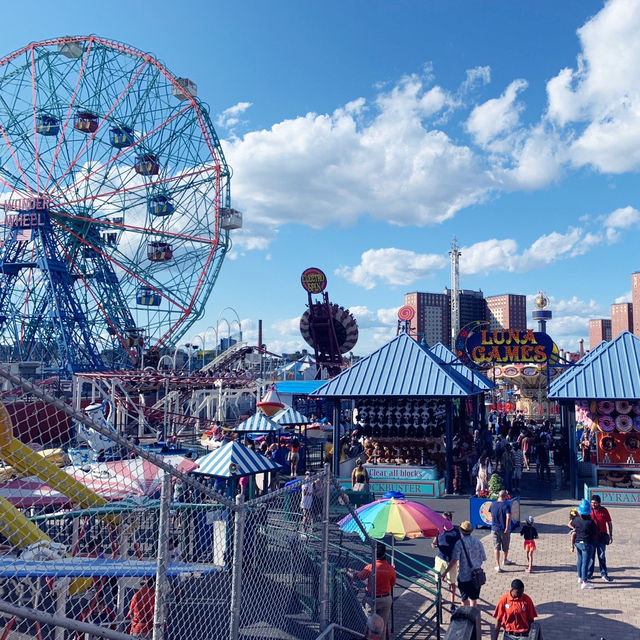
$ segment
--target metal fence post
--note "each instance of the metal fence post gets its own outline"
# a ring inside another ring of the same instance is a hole
[[[323,510],[322,533],[322,562],[320,578],[320,630],[324,630],[329,622],[329,528],[331,487],[330,476],[330,468],[329,464],[324,464],[324,495]]]
[[[159,524],[156,576],[155,595],[155,606],[153,624],[153,640],[162,640],[164,635],[164,628],[167,608],[166,603],[166,595],[168,590],[167,569],[169,556],[168,545],[170,526],[171,491],[171,474],[164,472],[161,489]]]
[[[232,578],[230,600],[230,640],[237,640],[239,632],[239,623],[242,610],[241,606],[242,594],[242,575],[243,543],[246,514],[243,495],[239,494],[236,498],[236,502],[237,508],[235,513],[234,526],[233,555],[231,572]]]

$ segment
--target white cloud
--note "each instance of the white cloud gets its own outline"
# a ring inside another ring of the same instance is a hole
[[[474,89],[476,86],[489,84],[491,80],[491,68],[488,66],[480,66],[473,68],[466,71],[466,79],[462,84],[459,91],[464,94]]]
[[[247,111],[252,106],[252,102],[240,102],[228,108],[221,113],[216,120],[216,125],[220,127],[231,128],[239,124],[240,120],[239,116]]]
[[[604,222],[604,226],[619,229],[628,229],[640,227],[640,211],[630,206],[617,209],[607,216]]]
[[[632,292],[633,291],[629,290],[622,295],[615,298],[614,302],[617,304],[624,303],[631,303],[632,301]]]
[[[454,142],[444,131],[428,123],[434,116],[440,119],[458,104],[456,99],[441,87],[429,85],[429,78],[412,75],[401,79],[397,85],[368,102],[360,98],[329,114],[311,113],[275,124],[268,130],[253,131],[224,143],[225,153],[234,171],[233,185],[234,205],[245,213],[245,228],[234,236],[234,244],[263,250],[273,238],[279,225],[294,222],[320,229],[332,225],[351,226],[364,214],[397,225],[428,225],[446,220],[468,205],[482,201],[495,184],[470,147]]]
[[[409,285],[416,281],[429,277],[446,265],[448,261],[444,256],[436,254],[418,254],[412,251],[393,248],[371,249],[362,253],[360,264],[354,267],[343,266],[335,270],[335,274],[340,276],[352,283],[367,289],[373,289],[380,281],[392,285]]]
[[[603,9],[577,31],[583,49],[575,69],[563,69],[547,83],[548,105],[547,117],[554,124],[562,127],[573,126],[566,132],[572,162],[577,165],[591,165],[604,172],[618,173],[638,169],[640,164],[640,41],[637,36],[640,26],[640,4],[635,0],[610,0]]]
[[[504,93],[498,98],[491,99],[473,109],[466,124],[467,131],[472,135],[476,144],[483,146],[488,145],[491,141],[512,131],[519,124],[519,115],[524,106],[516,101],[519,93],[528,87],[526,80],[519,79],[510,83]]]

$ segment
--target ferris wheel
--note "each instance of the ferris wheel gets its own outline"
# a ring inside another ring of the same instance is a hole
[[[42,361],[52,369],[69,372],[134,366],[142,348],[174,344],[202,314],[230,244],[229,230],[241,226],[241,214],[230,208],[229,171],[217,136],[192,80],[175,77],[150,55],[123,44],[93,36],[60,38],[31,44],[0,60],[0,207],[5,207],[3,241],[0,251],[0,361]]]

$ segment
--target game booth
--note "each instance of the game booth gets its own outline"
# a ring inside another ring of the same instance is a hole
[[[370,480],[370,489],[376,496],[391,491],[398,491],[409,497],[439,497],[452,490],[452,438],[458,427],[471,420],[474,425],[480,424],[484,390],[494,388],[490,381],[459,363],[453,353],[440,344],[431,349],[421,344],[402,331],[390,342],[321,386],[313,395],[334,401],[334,427],[339,423],[338,413],[341,400],[350,399],[353,403],[354,428],[364,435],[363,463]],[[337,475],[341,476],[339,458],[335,446],[333,466]],[[342,477],[341,481],[346,488],[351,486],[350,477]],[[334,431],[334,442],[339,441],[337,427]]]
[[[637,364],[640,360],[640,339],[628,332],[624,332],[611,341],[602,343],[584,357],[573,367],[554,380],[550,387],[549,396],[561,402],[563,422],[568,426],[569,435],[571,488],[574,498],[590,498],[595,493],[599,494],[604,505],[629,505],[640,506],[640,373]]]

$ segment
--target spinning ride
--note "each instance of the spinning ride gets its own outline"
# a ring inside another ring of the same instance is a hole
[[[324,290],[326,286],[326,275],[318,268],[309,268],[304,271],[301,277],[302,286],[308,292],[308,307],[301,317],[300,322],[300,331],[303,338],[314,350],[317,371],[316,378],[321,378],[323,367],[331,378],[341,372],[344,363],[342,355],[353,349],[358,339],[358,327],[355,318],[348,310],[329,301],[328,293]],[[321,300],[314,300],[311,294],[321,294]]]
[[[136,366],[142,349],[174,344],[202,314],[229,246],[229,230],[240,226],[238,212],[230,208],[229,171],[217,136],[192,81],[175,77],[152,56],[120,43],[92,36],[55,39],[31,44],[0,60],[0,205],[5,209],[3,241],[0,251],[0,360],[41,361],[53,371],[64,373]]]

